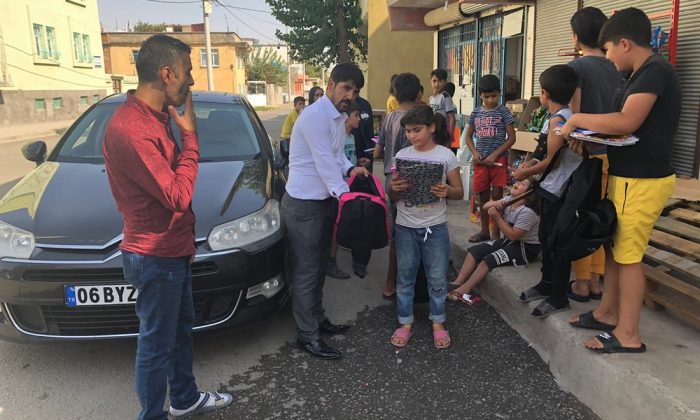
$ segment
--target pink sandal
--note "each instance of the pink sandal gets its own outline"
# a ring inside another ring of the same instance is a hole
[[[443,329],[444,330],[433,330],[434,343],[437,349],[445,349],[451,346],[451,339],[449,335],[448,331]],[[441,344],[439,343],[444,340],[446,340],[446,344]]]
[[[408,342],[412,335],[412,329],[406,329],[402,327],[398,327],[395,331],[391,337],[390,341],[392,345],[398,348],[402,348],[406,346]],[[401,344],[397,344],[394,339],[400,339],[404,341]]]

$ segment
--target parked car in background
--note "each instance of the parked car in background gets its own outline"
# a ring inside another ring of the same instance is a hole
[[[134,309],[136,291],[124,281],[119,246],[122,236],[123,223],[109,188],[102,152],[104,130],[115,109],[125,101],[126,94],[115,94],[93,105],[68,129],[48,156],[45,143],[39,141],[26,145],[22,154],[39,165],[15,185],[0,201],[0,338],[21,341],[107,339],[131,337],[138,335],[138,321]],[[193,92],[200,147],[200,162],[193,203],[197,251],[192,265],[194,303],[196,318],[195,331],[223,329],[276,312],[289,299],[284,276],[285,253],[279,205],[284,189],[285,176],[279,168],[279,153],[250,104],[242,96],[225,93]],[[174,135],[179,140],[178,128],[173,124]]]

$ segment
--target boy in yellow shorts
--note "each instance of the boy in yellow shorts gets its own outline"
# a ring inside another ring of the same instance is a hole
[[[605,353],[640,353],[646,350],[639,333],[639,322],[645,287],[645,277],[642,261],[653,226],[675,188],[675,175],[670,160],[673,143],[679,120],[681,105],[681,92],[676,72],[669,62],[653,52],[650,46],[651,24],[646,14],[637,8],[629,8],[617,12],[607,21],[601,30],[599,41],[606,51],[606,57],[613,62],[619,71],[631,73],[623,82],[614,99],[615,108],[618,112],[607,114],[574,114],[562,129],[564,137],[578,127],[615,135],[634,133],[640,141],[632,146],[608,147],[609,167],[608,196],[615,204],[618,222],[605,269],[605,291],[600,305],[593,311],[576,316],[570,322],[574,327],[604,330],[602,334],[589,339],[584,343],[589,349]],[[570,147],[581,150],[582,144],[572,141]]]

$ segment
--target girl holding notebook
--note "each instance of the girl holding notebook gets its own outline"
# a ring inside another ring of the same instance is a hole
[[[391,336],[391,343],[398,348],[406,346],[412,334],[414,289],[421,258],[425,268],[430,298],[430,319],[432,323],[434,345],[439,349],[448,348],[451,343],[450,336],[444,326],[447,289],[446,275],[448,266],[450,244],[446,216],[446,199],[461,199],[463,195],[458,162],[451,150],[436,143],[436,139],[446,132],[445,120],[436,115],[429,106],[419,106],[408,111],[400,123],[412,145],[399,151],[395,157],[396,169],[392,177],[389,194],[392,201],[397,202],[397,210],[395,242],[398,270],[396,296],[399,326]]]

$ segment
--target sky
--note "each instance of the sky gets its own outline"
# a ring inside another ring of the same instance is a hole
[[[101,23],[105,31],[125,30],[128,22],[132,27],[139,20],[151,23],[163,23],[184,24],[203,23],[202,1],[196,0],[98,0],[98,8]],[[281,43],[275,36],[275,29],[285,30],[284,26],[269,13],[270,9],[265,0],[213,0],[214,6],[210,19],[211,31],[224,31],[230,30],[245,38],[257,38],[262,43]],[[221,7],[217,2],[228,6],[228,8]],[[262,10],[268,13],[262,12],[253,10]]]

